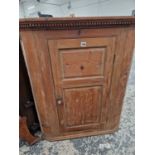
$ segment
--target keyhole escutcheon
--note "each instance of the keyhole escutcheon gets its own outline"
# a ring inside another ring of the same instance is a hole
[[[80,69],[83,70],[84,68],[83,64],[82,66],[81,64]]]

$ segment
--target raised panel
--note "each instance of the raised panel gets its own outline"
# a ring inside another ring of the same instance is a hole
[[[64,108],[65,124],[66,128],[69,127],[75,127],[99,122],[101,106],[101,101],[102,87],[100,86],[96,86],[92,87],[84,87],[80,88],[64,89]]]
[[[59,51],[60,53],[62,68],[62,74],[63,78],[83,77],[88,76],[99,76],[103,75],[103,71],[105,54],[105,48],[87,48],[85,49],[79,49],[61,50]]]

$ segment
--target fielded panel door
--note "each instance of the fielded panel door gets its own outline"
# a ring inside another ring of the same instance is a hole
[[[113,68],[114,55],[115,45],[115,37],[104,37],[102,38],[90,38],[70,39],[48,40],[49,51],[50,55],[51,65],[54,81],[55,93],[55,97],[57,105],[57,109],[59,121],[60,128],[62,132],[71,131],[86,130],[98,128],[102,128],[106,122],[106,114],[109,110],[107,104],[109,104],[110,96],[110,92],[111,80]]]

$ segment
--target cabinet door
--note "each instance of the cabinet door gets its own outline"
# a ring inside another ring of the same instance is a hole
[[[95,128],[101,128],[106,122],[106,114],[109,110],[107,104],[110,104],[109,100],[110,86],[113,67],[115,38],[111,37],[105,37],[103,38],[89,38],[71,39],[53,40],[49,40],[48,43],[52,70],[55,88],[55,96],[57,105],[57,110],[59,119],[60,129],[63,131],[87,130]]]

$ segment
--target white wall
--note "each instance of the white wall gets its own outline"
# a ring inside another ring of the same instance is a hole
[[[39,3],[35,0],[21,0],[20,4],[19,5],[19,16],[20,18],[33,17],[38,17],[38,16],[37,12],[40,11],[42,13],[46,14],[50,14],[54,16],[54,17],[58,17],[62,16],[62,12],[60,6],[48,4],[48,1],[47,0],[42,2],[47,2],[45,3]],[[52,3],[56,2],[54,3],[59,4],[58,1],[58,0],[49,0],[51,4]]]
[[[71,12],[74,12],[76,16],[116,16],[131,15],[132,11],[133,10],[135,6],[134,4],[134,0],[99,0],[86,0],[84,1],[80,0],[72,3],[72,7]],[[67,5],[63,5],[62,7],[65,13],[65,16],[68,16],[69,12],[68,8],[67,10]],[[98,4],[90,5],[96,2],[98,2]],[[89,6],[86,5],[88,4]]]
[[[69,16],[69,14],[74,13],[76,17],[77,16],[120,16],[131,15],[132,11],[135,7],[135,3],[134,0],[71,0],[71,9],[68,9],[68,1],[70,0],[41,0],[42,3],[39,3],[35,0],[21,0],[19,14],[20,18],[25,17],[36,17],[38,16],[37,13],[39,11],[42,13],[54,15],[52,16],[56,17],[60,17]],[[52,3],[55,5],[49,4],[44,4],[47,3]]]

